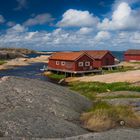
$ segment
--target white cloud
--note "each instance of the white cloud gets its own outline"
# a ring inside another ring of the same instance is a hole
[[[100,31],[100,33],[99,31],[95,37],[95,40],[99,41],[104,40],[110,39],[111,36],[109,32],[105,31]]]
[[[13,47],[11,46],[18,47],[25,47],[33,49],[40,49],[42,50],[49,49],[53,50],[54,48],[60,50],[73,48],[75,45],[75,49],[85,46],[90,46],[90,41],[93,40],[93,36],[88,37],[85,35],[80,35],[80,37],[77,33],[77,31],[66,31],[60,28],[57,29],[51,32],[41,31],[31,32],[26,28],[23,26],[19,24],[18,24],[13,27],[9,28],[4,34],[0,35],[0,46],[6,46]]]
[[[79,34],[89,34],[93,32],[93,28],[85,27],[80,28],[77,32]]]
[[[127,19],[130,15],[132,11],[128,4],[124,2],[120,4],[114,12],[112,18],[113,20],[117,22],[118,21],[122,21],[123,19]]]
[[[116,9],[118,6],[119,5],[123,2],[128,3],[130,5],[131,5],[135,4],[139,2],[139,0],[115,0],[115,1],[112,7],[114,8],[112,9]]]
[[[139,44],[140,46],[140,32],[136,32],[132,34],[134,35],[130,37],[130,42]],[[140,48],[140,47],[139,46],[139,48]]]
[[[113,33],[112,32],[104,31],[94,32],[94,31],[87,35],[88,34],[78,34],[77,31],[73,30],[74,31],[68,30],[69,31],[59,28],[51,32],[43,31],[36,31],[32,32],[23,26],[19,24],[16,25],[10,28],[4,33],[0,35],[0,46],[4,46],[13,47],[11,46],[18,47],[25,47],[33,49],[44,50],[65,50],[92,49],[103,49],[120,50],[124,50],[130,48],[139,48],[140,44],[140,33],[139,31],[135,32],[131,32],[121,31]]]
[[[113,13],[112,16],[111,20],[110,20],[107,18],[105,18],[102,22],[98,24],[98,28],[104,30],[131,30],[140,29],[140,25],[138,24],[140,21],[140,12],[138,9],[137,11],[132,9],[129,5],[129,4],[125,2],[121,2],[123,3],[120,3]]]
[[[54,17],[53,19],[51,15],[47,13],[42,13],[44,14],[40,14],[32,18],[31,18],[24,22],[24,25],[27,26],[40,25],[48,23],[54,20]]]
[[[85,11],[70,9],[66,11],[63,15],[63,16],[62,20],[57,23],[57,26],[62,27],[82,27],[91,26],[95,26],[98,22],[99,19],[92,14],[88,12],[90,11]]]
[[[5,22],[5,20],[3,16],[1,14],[0,16],[0,24]]]
[[[20,10],[27,7],[27,0],[16,0],[18,4],[16,8],[13,10]]]
[[[31,40],[37,33],[38,35],[38,31],[34,32],[29,32],[27,36],[25,36],[26,41],[27,40]]]
[[[33,49],[44,50],[63,50],[94,49],[103,49],[120,50],[124,50],[130,48],[140,48],[140,25],[138,24],[140,21],[140,17],[139,15],[140,11],[137,9],[132,9],[128,3],[124,2],[120,2],[112,13],[111,18],[105,18],[100,24],[98,18],[91,13],[87,11],[83,11],[70,9],[64,13],[62,20],[57,23],[59,27],[54,30],[49,32],[44,30],[45,31],[31,31],[29,26],[38,25],[49,23],[54,20],[50,15],[46,13],[35,16],[33,16],[22,24],[16,24],[12,22],[6,22],[9,27],[5,32],[0,32],[0,46],[17,47],[25,47]],[[64,27],[79,27],[77,28],[62,28]]]
[[[13,33],[13,32],[16,33],[14,32],[19,33],[24,32],[28,30],[23,26],[19,24],[17,24],[11,28],[7,30],[8,32]]]

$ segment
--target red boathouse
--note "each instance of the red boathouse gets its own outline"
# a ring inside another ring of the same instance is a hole
[[[115,58],[111,53],[110,51],[106,51],[102,50],[103,51],[97,50],[99,51],[89,51],[71,52],[61,52],[53,53],[49,58],[48,66],[47,69],[53,71],[69,73],[84,73],[97,72],[101,72],[101,69],[104,68],[111,69],[117,67],[115,64]]]
[[[115,58],[110,51],[106,50],[90,50],[92,51],[88,50],[90,51],[85,51],[86,53],[92,57],[95,61],[93,63],[93,67],[96,68],[101,68],[115,65]]]
[[[140,61],[140,50],[127,50],[124,54],[124,60],[129,62],[130,61]]]
[[[48,70],[57,71],[65,72],[70,73],[79,73],[88,72],[93,70],[93,65],[94,59],[89,55],[84,52],[58,52],[53,54],[51,55],[53,56],[49,57],[48,68]]]

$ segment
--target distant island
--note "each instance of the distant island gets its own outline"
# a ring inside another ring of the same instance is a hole
[[[0,59],[13,59],[19,57],[17,58],[22,57],[26,57],[27,54],[38,53],[36,51],[23,48],[0,48]]]
[[[0,48],[0,70],[10,69],[18,66],[24,66],[28,65],[32,63],[42,63],[40,62],[45,63],[43,62],[47,63],[48,57],[49,57],[48,54],[47,55],[43,55],[47,53],[47,52],[44,52],[44,53],[33,50],[31,50],[24,48]],[[28,56],[33,54],[37,56],[34,58]]]

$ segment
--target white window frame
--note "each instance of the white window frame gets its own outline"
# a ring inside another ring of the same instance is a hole
[[[64,66],[65,65],[65,61],[61,61],[61,65]]]
[[[56,65],[59,65],[60,64],[59,61],[56,61]]]
[[[84,63],[82,62],[78,62],[78,66],[81,67],[85,66],[84,65]]]
[[[90,66],[90,62],[88,61],[86,61],[85,64],[85,66]]]

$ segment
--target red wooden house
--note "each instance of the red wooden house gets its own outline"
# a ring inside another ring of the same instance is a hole
[[[59,52],[52,54],[52,55],[49,59],[48,66],[48,70],[57,71],[65,72],[70,73],[83,73],[94,72],[98,69],[105,67],[108,68],[108,66],[112,68],[115,63],[115,58],[111,53],[110,51],[81,51],[79,52]]]
[[[115,65],[115,58],[110,51],[106,50],[90,50],[92,51],[88,50],[90,51],[85,51],[86,53],[92,57],[95,61],[93,63],[93,67],[96,68],[101,68],[107,66]]]
[[[89,55],[84,52],[56,52],[58,53],[54,53],[49,59],[48,66],[48,70],[60,71],[65,72],[76,73],[80,72],[78,73],[85,71],[89,71],[93,70],[93,63],[94,59]]]
[[[140,50],[127,50],[124,54],[124,60],[127,61],[140,61]]]

